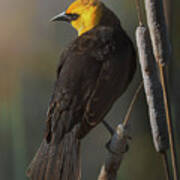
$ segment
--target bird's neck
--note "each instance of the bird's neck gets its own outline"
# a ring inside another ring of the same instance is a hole
[[[117,16],[108,8],[102,3],[101,5],[102,7],[102,14],[103,14],[99,22],[99,25],[102,26],[106,26],[113,27],[113,28],[117,27],[121,28],[120,22]]]

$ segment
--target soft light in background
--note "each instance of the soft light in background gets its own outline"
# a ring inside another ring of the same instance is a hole
[[[59,54],[76,36],[76,32],[72,29],[70,25],[62,23],[49,23],[49,19],[66,8],[72,1],[68,0],[56,0],[52,1],[48,0],[31,1],[17,0],[1,0],[0,13],[0,27],[1,31],[0,36],[0,179],[5,180],[26,180],[25,171],[28,164],[34,155],[42,139],[45,126],[46,111],[56,76],[56,69],[59,59]],[[119,179],[130,180],[163,180],[164,178],[162,163],[160,157],[154,150],[151,137],[146,104],[142,92],[132,115],[132,140],[130,143],[130,148],[124,160],[119,172]],[[101,124],[84,139],[82,150],[82,154],[83,180],[89,180],[96,179],[105,156],[106,151],[105,145],[109,138],[109,134]],[[180,32],[180,23],[179,19],[180,13],[179,9],[180,1],[173,0],[172,29],[172,38],[174,54],[173,58],[173,62],[170,62],[170,80],[173,118],[177,120],[175,124],[176,129],[180,127],[178,106],[180,103],[180,86],[179,82],[180,70]],[[119,17],[123,26],[134,41],[134,34],[137,23],[137,19],[135,6],[135,2],[131,0],[106,0],[105,2]],[[139,82],[140,72],[138,70],[136,76],[128,91],[115,105],[106,118],[113,126],[123,119],[130,100]],[[178,142],[179,135],[175,141]]]

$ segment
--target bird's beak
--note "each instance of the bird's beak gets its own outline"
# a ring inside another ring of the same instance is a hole
[[[59,21],[64,21],[69,22],[70,19],[69,19],[68,15],[64,12],[63,12],[59,14],[50,19],[50,22]]]
[[[66,14],[66,12],[63,12],[55,16],[51,19],[50,18],[50,22],[59,21],[71,22],[73,20],[77,19],[78,15],[74,14]]]

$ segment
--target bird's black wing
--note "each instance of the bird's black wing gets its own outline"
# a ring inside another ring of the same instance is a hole
[[[52,128],[52,124],[51,122],[54,117],[56,112],[59,112],[59,103],[61,100],[61,98],[56,96],[55,90],[56,92],[56,87],[57,81],[55,84],[55,88],[49,103],[49,105],[47,113],[46,126],[46,130],[45,137],[48,143],[49,141],[50,143],[52,133],[51,132]],[[66,58],[68,49],[67,47],[62,53],[60,57],[60,60],[57,71],[57,79],[60,78],[59,75],[60,73]]]
[[[77,38],[65,52],[61,58],[62,63],[60,64],[58,72],[58,78],[56,82],[54,91],[50,105],[48,116],[46,138],[49,142],[54,131],[56,131],[56,135],[61,138],[75,126],[78,122],[82,125],[80,136],[84,136],[90,129],[100,122],[112,105],[114,101],[123,91],[125,85],[117,86],[117,82],[127,80],[126,73],[123,73],[123,66],[127,64],[124,60],[119,59],[117,39],[114,33],[114,29],[107,27],[98,27]],[[125,52],[120,54],[124,56]]]
[[[99,40],[97,40],[96,49],[94,53],[96,60],[102,61],[101,68],[94,87],[86,105],[86,108],[84,112],[82,121],[81,123],[82,129],[80,137],[84,137],[88,132],[100,122],[102,121],[104,117],[108,112],[111,108],[116,99],[123,94],[123,93],[127,88],[132,79],[136,69],[136,54],[133,45],[131,41],[126,34],[122,29],[114,29],[102,27],[102,28],[97,30],[97,35],[98,33]],[[99,45],[98,42],[102,42]]]

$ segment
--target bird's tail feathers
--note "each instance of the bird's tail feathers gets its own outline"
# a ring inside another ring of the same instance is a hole
[[[76,127],[74,127],[71,131],[66,134],[60,142],[59,144],[55,143],[53,143],[53,138],[51,143],[49,144],[47,143],[45,139],[43,141],[40,146],[38,150],[27,171],[27,175],[30,179],[35,180],[42,180],[46,179],[48,180],[52,179],[55,180],[80,180],[80,142],[79,140],[76,136]]]

